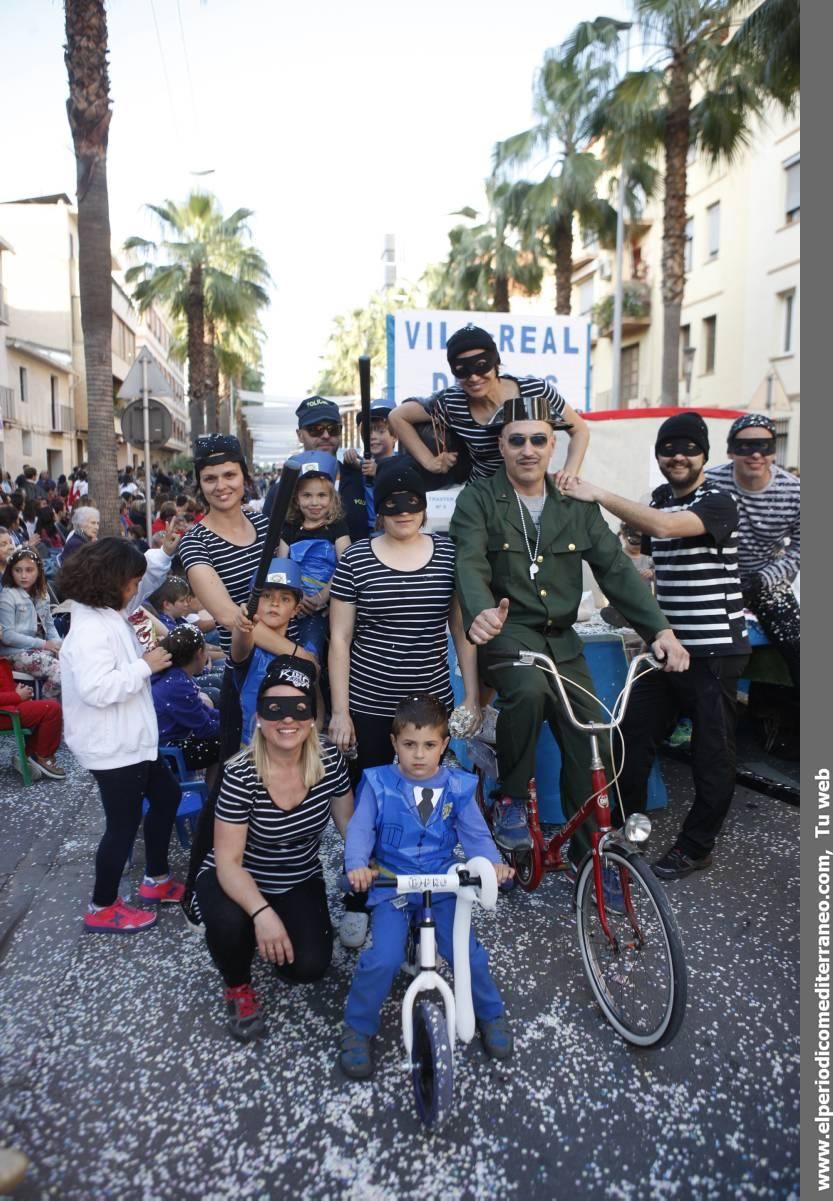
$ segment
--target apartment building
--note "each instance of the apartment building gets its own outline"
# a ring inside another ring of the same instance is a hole
[[[726,407],[770,412],[778,425],[779,460],[784,466],[799,465],[800,393],[800,116],[786,117],[773,106],[759,126],[751,146],[734,164],[713,168],[692,153],[688,167],[688,211],[686,233],[686,286],[681,318],[680,355],[680,404],[696,407]],[[663,313],[661,288],[662,194],[634,221],[627,222],[623,277],[624,314],[620,374],[622,407],[647,407],[660,403]],[[573,312],[593,318],[591,409],[605,409],[612,405],[612,311],[615,268],[614,251],[601,250],[593,238],[577,230],[572,297]]]
[[[52,479],[88,459],[88,430],[83,336],[80,312],[77,215],[68,195],[59,194],[0,204],[0,414],[2,418],[1,467],[15,477],[26,462],[48,470]],[[119,466],[142,461],[141,448],[125,444],[119,420],[122,403],[114,399],[139,349],[147,344],[170,386],[170,396],[161,398],[171,408],[173,432],[169,442],[153,454],[162,463],[187,449],[188,429],[182,370],[167,357],[172,335],[169,320],[155,309],[140,319],[120,281],[119,264],[114,259],[112,350],[115,436]]]

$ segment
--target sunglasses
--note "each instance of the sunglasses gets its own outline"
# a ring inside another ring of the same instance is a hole
[[[533,447],[540,448],[545,447],[549,441],[549,436],[542,433],[538,433],[530,435],[524,435],[517,433],[506,435],[506,441],[511,447],[518,448],[522,448],[528,441]]]
[[[658,445],[656,449],[658,455],[662,457],[672,457],[679,455],[690,457],[704,454],[702,448],[692,441],[684,438],[674,438],[666,441]]]
[[[256,709],[258,716],[267,721],[279,721],[285,718],[293,718],[301,721],[312,720],[314,715],[309,699],[302,697],[280,697],[266,696],[258,700]]]
[[[749,439],[733,439],[729,448],[730,452],[742,456],[750,456],[756,453],[766,456],[775,455],[775,440],[771,438],[751,438]]]
[[[481,356],[464,358],[451,365],[452,374],[458,379],[466,379],[474,375],[485,376],[497,366],[498,358],[492,351]]]
[[[318,437],[326,435],[336,436],[340,434],[341,427],[335,423],[323,422],[304,427],[306,433],[314,437]]]

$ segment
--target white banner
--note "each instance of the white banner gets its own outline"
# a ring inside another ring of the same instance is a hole
[[[488,331],[498,345],[502,372],[518,376],[531,375],[541,377],[552,383],[574,409],[585,410],[589,407],[590,373],[590,323],[586,318],[485,312],[400,310],[387,317],[387,393],[399,403],[410,397],[426,397],[455,383],[446,360],[445,349],[448,337],[470,322]]]

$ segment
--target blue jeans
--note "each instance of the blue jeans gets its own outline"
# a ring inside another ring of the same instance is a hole
[[[421,900],[413,899],[406,908],[395,909],[391,901],[382,901],[372,909],[373,945],[361,955],[353,979],[346,1007],[345,1016],[347,1024],[364,1035],[373,1036],[379,1031],[381,1009],[403,960],[411,914],[420,908]],[[474,1015],[485,1022],[504,1014],[504,1005],[488,969],[488,953],[470,931],[469,946]],[[452,896],[436,898],[432,904],[439,953],[453,966],[452,935],[455,901]]]

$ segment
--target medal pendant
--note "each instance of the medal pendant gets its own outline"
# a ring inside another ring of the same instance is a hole
[[[529,573],[530,579],[534,579],[537,574],[539,570],[539,566],[535,563],[531,563],[529,569]]]

